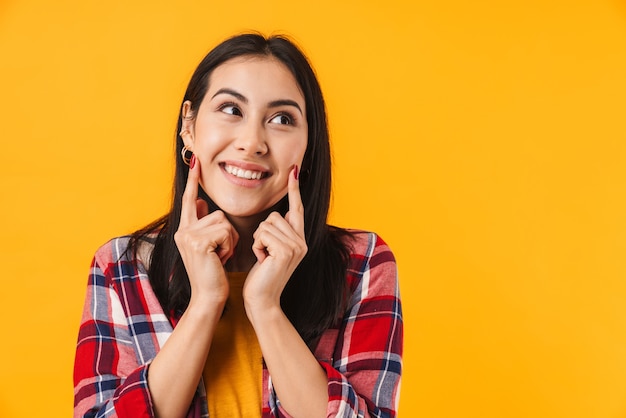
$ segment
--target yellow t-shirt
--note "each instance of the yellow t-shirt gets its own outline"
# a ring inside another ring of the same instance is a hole
[[[227,273],[230,284],[230,292],[225,311],[218,324],[215,332],[206,364],[203,371],[203,377],[207,393],[208,409],[210,418],[233,417],[260,417],[262,400],[262,355],[255,332],[246,315],[243,303],[242,290],[247,273]]]

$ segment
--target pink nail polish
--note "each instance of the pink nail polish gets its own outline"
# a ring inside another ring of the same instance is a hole
[[[194,155],[193,153],[190,161],[190,169],[193,169],[195,165],[196,159],[195,153]]]

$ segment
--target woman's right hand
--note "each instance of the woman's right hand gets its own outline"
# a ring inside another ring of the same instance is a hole
[[[201,167],[199,162],[193,154],[191,162],[187,181],[182,198],[182,207],[180,223],[174,238],[187,272],[191,287],[190,308],[194,301],[201,301],[202,306],[207,302],[225,302],[229,292],[229,285],[223,265],[233,255],[239,236],[222,211],[215,211],[209,214],[208,203],[198,197],[198,190]]]

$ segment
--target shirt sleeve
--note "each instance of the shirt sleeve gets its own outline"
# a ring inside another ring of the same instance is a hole
[[[75,359],[74,374],[74,417],[153,417],[152,405],[147,383],[148,364],[139,364],[125,314],[109,273],[105,274],[96,254],[91,266],[82,319],[80,326]]]
[[[365,244],[358,243],[348,274],[352,295],[339,333],[331,362],[319,361],[327,373],[329,401],[327,411],[327,417],[361,417],[396,418],[398,409],[402,366],[403,342],[403,324],[396,263],[392,252],[382,239],[375,234],[369,233]],[[280,417],[290,417],[281,406],[278,399],[272,399],[274,413]]]

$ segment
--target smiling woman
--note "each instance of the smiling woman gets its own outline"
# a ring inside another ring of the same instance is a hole
[[[394,257],[384,242],[372,232],[340,229],[327,224],[331,178],[329,141],[323,97],[315,76],[305,56],[288,39],[248,34],[228,39],[208,54],[195,71],[182,101],[176,143],[175,191],[170,212],[131,236],[111,240],[96,252],[92,265],[75,359],[75,416],[164,417],[247,417],[396,416],[402,366],[403,325]]]
[[[286,195],[288,176],[294,167],[301,166],[307,143],[306,107],[304,97],[293,75],[284,64],[272,57],[261,56],[234,58],[216,68],[211,75],[207,93],[201,103],[185,102],[183,106],[183,128],[181,136],[186,147],[193,151],[201,166],[201,186],[217,206],[230,215],[229,219],[236,224],[244,221],[237,218],[251,216],[257,219],[256,224],[267,217],[268,211]]]

